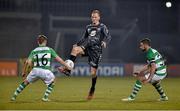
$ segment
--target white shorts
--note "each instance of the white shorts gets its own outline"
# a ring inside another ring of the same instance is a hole
[[[151,79],[150,83],[153,83],[160,80],[164,79],[166,76],[166,75],[161,76],[154,74],[153,78]],[[147,80],[150,75],[150,73],[149,73],[145,75],[145,77]]]
[[[37,68],[33,68],[32,70],[27,77],[28,78],[26,78],[29,83],[32,83],[39,79],[40,79],[47,85],[51,84],[54,80],[55,78],[54,74],[49,70],[45,69]]]

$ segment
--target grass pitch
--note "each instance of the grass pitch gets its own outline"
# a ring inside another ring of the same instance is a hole
[[[91,77],[60,77],[56,79],[56,84],[52,93],[49,97],[51,100],[51,102],[42,102],[41,99],[44,94],[46,87],[44,83],[40,80],[26,87],[24,91],[18,96],[16,102],[11,102],[10,99],[13,93],[20,83],[21,83],[22,79],[18,77],[0,77],[0,109],[16,110],[20,109],[27,110],[32,110],[39,109],[46,110],[50,109],[55,110],[53,109],[74,110],[94,110],[92,109],[99,110],[122,110],[120,109],[129,110],[151,109],[158,110],[167,110],[171,109],[176,110],[180,109],[180,78],[167,78],[162,81],[162,85],[165,91],[169,98],[169,101],[161,102],[156,101],[159,97],[159,96],[155,89],[150,85],[144,85],[140,91],[135,101],[131,102],[122,102],[121,99],[128,96],[131,92],[133,86],[135,82],[134,78],[109,77],[99,77],[97,81],[97,85],[94,99],[90,101],[85,100],[91,84]]]

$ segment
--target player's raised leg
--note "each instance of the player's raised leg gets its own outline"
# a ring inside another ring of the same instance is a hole
[[[91,88],[90,87],[89,93],[87,99],[90,100],[93,98],[95,90],[96,82],[97,78],[96,71],[97,73],[97,68],[91,67],[92,83]]]
[[[15,91],[11,99],[11,101],[15,101],[17,97],[24,89],[29,83],[26,79],[25,81],[21,83],[17,89]]]
[[[70,55],[69,58],[71,60],[74,62],[75,62],[76,58],[79,54],[82,54],[83,50],[80,46],[75,45],[74,44]]]
[[[82,48],[82,47],[75,45],[73,45],[73,47],[71,51],[71,53],[69,57],[69,60],[73,61],[74,63],[78,55],[84,54],[84,52]],[[60,71],[61,72],[68,76],[70,75],[71,71],[72,70],[68,70],[64,67],[60,67],[59,69]]]

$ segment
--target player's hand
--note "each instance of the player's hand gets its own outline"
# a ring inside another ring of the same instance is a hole
[[[60,72],[64,73],[65,71],[65,67],[63,66],[61,66],[57,68]]]
[[[139,74],[139,72],[134,72],[133,75],[135,77],[137,77]]]
[[[146,84],[150,82],[150,79],[147,79],[141,82],[144,84]]]
[[[65,66],[66,69],[71,70],[74,68],[68,67],[70,66]]]
[[[102,41],[101,46],[105,48],[107,47],[107,46],[106,42]]]
[[[73,68],[68,66],[65,62],[64,67],[65,69],[69,70],[73,70]]]

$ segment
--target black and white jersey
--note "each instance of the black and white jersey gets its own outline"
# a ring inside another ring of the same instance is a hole
[[[86,26],[86,29],[83,35],[81,40],[76,44],[79,45],[83,44],[83,42],[87,42],[86,43],[87,46],[84,47],[91,46],[97,46],[101,47],[101,45],[102,41],[106,42],[108,44],[110,42],[111,38],[111,36],[106,26],[102,23],[100,23],[100,24],[96,26],[92,24]]]

